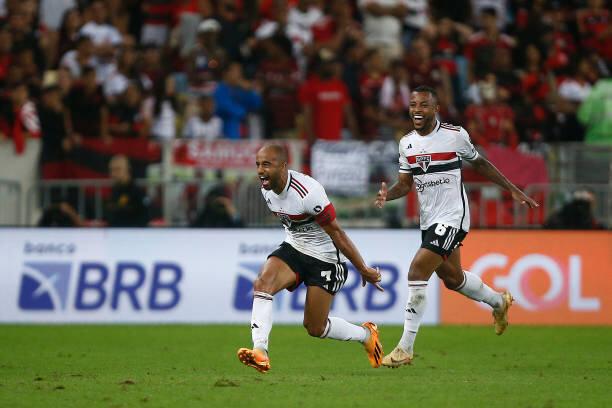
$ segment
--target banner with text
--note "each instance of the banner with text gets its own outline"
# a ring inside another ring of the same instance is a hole
[[[3,265],[0,271],[0,322],[74,323],[79,322],[139,322],[248,323],[251,315],[252,284],[267,257],[285,237],[281,228],[272,230],[202,230],[52,229],[0,229],[0,251],[3,255]],[[379,323],[402,324],[407,293],[407,272],[410,260],[420,244],[419,232],[414,230],[357,230],[348,232],[369,264],[381,268],[385,292],[379,292],[372,286],[361,287],[359,274],[352,268],[345,286],[335,299],[331,313],[357,323],[370,320]],[[274,318],[276,322],[302,323],[306,289],[303,285],[293,292],[282,291],[274,297]],[[429,303],[424,322],[428,324],[438,323],[439,285],[431,284],[428,289]]]
[[[485,283],[500,291],[509,290],[515,299],[515,305],[510,309],[509,318],[510,324],[561,324],[584,325],[612,325],[612,233],[607,231],[596,232],[570,231],[472,231],[467,237],[461,251],[463,268],[481,277]],[[441,297],[441,323],[472,324],[490,324],[492,320],[488,305],[476,303],[453,291],[443,290]]]

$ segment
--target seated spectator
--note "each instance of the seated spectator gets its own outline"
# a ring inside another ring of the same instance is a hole
[[[580,230],[605,229],[605,226],[598,222],[592,213],[596,203],[595,195],[591,191],[584,190],[574,192],[572,199],[557,211],[551,215],[545,223],[543,228],[554,229],[567,229]]]
[[[261,59],[257,72],[256,78],[262,85],[263,91],[263,112],[266,128],[266,137],[273,138],[281,138],[290,136],[294,132],[296,125],[296,119],[299,109],[297,94],[300,83],[300,75],[297,64],[291,53],[292,46],[289,40],[283,35],[276,35],[260,43],[266,57]]]
[[[208,95],[204,95],[199,98],[198,109],[198,114],[191,117],[187,122],[183,130],[183,137],[186,138],[210,141],[221,138],[223,126],[222,121],[219,117],[214,115],[215,111],[215,101],[213,97]]]
[[[142,189],[136,186],[132,178],[130,166],[127,156],[117,155],[110,160],[109,167],[110,176],[113,182],[110,198],[105,203],[104,219],[110,227],[143,227],[147,226],[149,220],[148,199]]]
[[[346,124],[351,133],[352,138],[359,139],[359,133],[355,116],[352,107],[352,102],[345,84],[339,78],[339,71],[335,55],[328,50],[323,49],[319,51],[317,73],[303,83],[299,92],[299,97],[303,107],[305,137],[308,143],[312,144],[317,140],[341,140],[343,127]]]
[[[220,73],[221,67],[225,66],[227,57],[224,49],[219,46],[218,41],[218,35],[221,28],[219,22],[213,19],[206,19],[200,23],[197,29],[197,39],[196,44],[189,57],[187,69],[190,85],[193,91],[200,92],[213,92]]]
[[[578,118],[582,124],[586,127],[586,133],[585,140],[587,143],[600,144],[598,143],[612,144],[612,105],[610,102],[610,95],[612,95],[612,79],[608,78],[603,78],[597,82],[588,96],[581,105],[578,111]]]
[[[40,139],[40,126],[39,117],[34,103],[30,101],[28,88],[25,83],[19,83],[13,85],[9,90],[7,99],[2,102],[0,109],[0,140],[8,139],[12,141],[16,154],[21,155],[25,150],[28,139]]]
[[[202,228],[239,228],[244,226],[231,199],[224,186],[221,185],[213,188],[206,196],[203,210],[198,215],[196,219],[191,226]]]
[[[133,138],[135,137],[148,138],[150,129],[150,117],[145,114],[143,104],[143,96],[142,91],[138,83],[134,82],[129,82],[123,94],[118,98],[117,102],[111,105],[109,109],[109,120],[108,129],[109,133],[112,137],[125,138]]]
[[[474,104],[469,105],[465,112],[467,123],[466,127],[474,143],[486,147],[490,144],[497,144],[513,148],[517,148],[519,140],[514,125],[514,113],[509,106],[498,99],[496,79],[493,74],[488,74],[485,80],[479,83],[480,96],[482,100],[482,105]]]
[[[74,85],[66,98],[66,103],[68,115],[67,126],[67,131],[74,143],[80,143],[81,138],[101,138],[106,142],[112,141],[108,132],[108,110],[101,87],[97,84],[95,68],[89,67],[84,67],[83,72],[82,81]]]
[[[223,75],[223,79],[218,85],[214,93],[214,97],[216,104],[216,114],[220,117],[223,122],[223,134],[226,138],[233,139],[240,139],[242,135],[241,132],[241,125],[249,113],[255,112],[261,107],[262,99],[257,85],[245,79],[242,73],[242,66],[237,62],[231,62],[226,69]]]
[[[60,228],[71,227],[79,227],[83,226],[83,222],[73,207],[69,204],[65,202],[56,203],[51,205],[44,210],[37,224],[38,227],[51,227],[55,228],[60,227]]]

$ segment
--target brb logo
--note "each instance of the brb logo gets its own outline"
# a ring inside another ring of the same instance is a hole
[[[374,268],[378,267],[385,278],[381,285],[386,292],[379,292],[371,284],[362,289],[360,273],[349,263],[349,272],[347,281],[343,287],[336,295],[336,299],[344,299],[349,309],[353,311],[361,310],[376,311],[384,311],[393,307],[396,303],[398,296],[396,286],[400,276],[398,268],[394,265],[385,263],[373,264]],[[251,311],[253,298],[253,283],[263,265],[261,262],[244,262],[239,264],[240,270],[235,287],[234,308],[241,311]],[[282,291],[275,295],[275,308],[287,308],[293,311],[302,311],[304,307],[304,297],[305,285],[301,284],[295,291],[288,293]],[[283,296],[291,296],[287,305],[283,303]],[[365,290],[365,298],[361,292]]]
[[[472,265],[470,271],[475,274],[481,276],[491,270],[504,270],[506,274],[497,276],[492,280],[495,287],[509,290],[520,306],[528,310],[534,311],[545,310],[561,306],[565,301],[571,311],[600,311],[601,303],[599,298],[582,296],[582,261],[580,255],[570,255],[566,261],[560,261],[543,254],[529,254],[522,257],[510,264],[507,256],[499,253],[492,253],[481,257]]]
[[[148,309],[154,311],[172,310],[179,303],[181,296],[179,285],[183,274],[181,267],[173,263],[154,263],[149,275],[144,265],[134,262],[118,262],[114,269],[103,263],[95,262],[72,263],[68,262],[25,262],[24,264],[18,301],[19,306],[22,310],[55,311],[71,309],[82,311],[93,311],[110,307],[111,311],[128,307],[134,310]],[[74,268],[75,276],[71,276]]]

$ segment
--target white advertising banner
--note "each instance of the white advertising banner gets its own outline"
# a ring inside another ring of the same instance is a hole
[[[269,253],[285,238],[282,229],[208,230],[177,229],[173,230],[82,229],[0,229],[0,253],[3,259],[0,274],[0,322],[73,323],[114,322],[221,323],[246,323],[250,321],[252,297],[252,283]],[[414,230],[351,230],[349,234],[369,264],[381,268],[385,293],[378,292],[372,285],[361,287],[358,273],[352,268],[345,286],[336,296],[331,313],[355,322],[402,323],[407,292],[407,273],[411,258],[420,244],[419,232]],[[275,322],[302,323],[305,288],[303,284],[294,292],[282,291],[274,297]],[[429,284],[428,309],[424,319],[426,325],[439,322],[439,284]]]

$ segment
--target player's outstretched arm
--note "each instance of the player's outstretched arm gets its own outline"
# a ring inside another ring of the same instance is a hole
[[[507,190],[511,192],[513,198],[521,203],[521,204],[526,205],[530,208],[534,208],[539,207],[539,204],[534,200],[528,196],[511,182],[491,163],[486,158],[479,156],[478,158],[470,162],[473,168],[480,174]]]
[[[380,191],[379,189],[376,199],[374,203],[376,207],[381,208],[385,205],[385,202],[397,199],[402,197],[408,194],[412,187],[413,182],[413,178],[412,174],[408,173],[399,173],[398,177],[398,181],[388,190],[386,183],[382,182]]]
[[[360,273],[362,277],[362,286],[365,286],[366,282],[373,284],[379,291],[384,291],[379,282],[381,281],[381,274],[378,269],[375,269],[366,265],[358,250],[346,233],[340,226],[335,218],[333,221],[323,226],[322,227],[332,240],[334,244],[349,260],[357,269]]]

